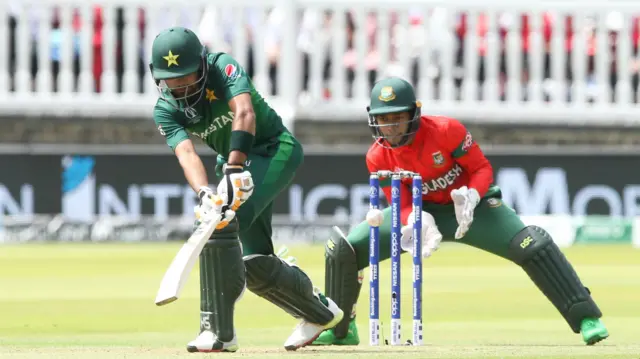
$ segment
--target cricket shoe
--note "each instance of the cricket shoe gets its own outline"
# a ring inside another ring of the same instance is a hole
[[[584,318],[581,323],[581,332],[584,342],[588,345],[592,345],[597,343],[607,338],[609,335],[608,331],[600,319],[590,318]]]
[[[236,352],[239,348],[237,342],[237,338],[234,332],[234,338],[229,342],[223,342],[219,340],[213,332],[206,330],[200,333],[197,338],[187,344],[187,351],[192,353],[201,352],[205,353],[216,352]]]
[[[342,319],[345,313],[329,298],[318,294],[318,298],[334,315],[333,319],[325,325],[322,325],[309,322],[303,319],[296,327],[293,332],[284,344],[285,349],[289,351],[293,351],[311,344],[325,330],[335,327]]]
[[[337,345],[350,346],[354,346],[360,343],[355,317],[350,320],[348,328],[347,335],[343,338],[338,338],[335,336],[334,329],[329,329],[324,331],[311,345],[318,346]]]

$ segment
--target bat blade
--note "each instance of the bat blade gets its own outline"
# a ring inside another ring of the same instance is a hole
[[[221,220],[219,215],[213,218],[207,219],[200,223],[200,224],[189,238],[183,245],[176,255],[165,273],[160,285],[155,301],[156,306],[162,306],[173,302],[177,300],[183,288],[187,281],[192,270],[195,265],[204,246]]]

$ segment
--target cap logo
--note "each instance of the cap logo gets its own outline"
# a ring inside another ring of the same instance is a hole
[[[379,100],[384,102],[388,102],[393,100],[397,97],[396,96],[391,86],[386,86],[381,89],[380,95],[378,97]]]
[[[170,49],[168,55],[163,57],[167,62],[167,66],[168,68],[172,66],[173,65],[179,66],[177,60],[180,55],[174,55]]]

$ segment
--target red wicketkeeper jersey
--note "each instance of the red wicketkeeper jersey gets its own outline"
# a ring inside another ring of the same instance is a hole
[[[473,140],[472,136],[460,122],[452,118],[437,116],[422,116],[420,127],[411,144],[392,149],[383,147],[375,143],[370,148],[366,156],[367,168],[372,172],[382,170],[400,171],[404,170],[419,173],[423,180],[422,196],[424,201],[440,204],[448,204],[452,203],[450,195],[451,190],[465,186],[476,189],[482,198],[493,181],[493,171],[491,165],[482,152],[479,146]],[[403,179],[401,190],[401,220],[403,224],[407,224],[407,219],[412,210],[411,205],[411,179]],[[380,183],[387,200],[391,202],[390,185],[390,179],[384,179]]]

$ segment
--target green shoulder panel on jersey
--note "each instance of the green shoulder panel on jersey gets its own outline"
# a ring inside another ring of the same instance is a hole
[[[226,101],[230,101],[234,97],[243,93],[250,93],[254,92],[254,88],[249,77],[243,67],[231,56],[225,53],[213,53],[208,56],[210,76],[217,86],[221,94]]]
[[[184,128],[180,123],[180,118],[183,113],[172,107],[163,99],[158,99],[153,111],[153,118],[157,128],[161,135],[164,137],[167,144],[174,151],[178,144],[189,138],[187,133]]]
[[[209,67],[209,80],[214,88],[214,93],[219,93],[224,101],[228,102],[234,97],[243,93],[249,93],[250,95],[256,119],[256,130],[254,142],[254,146],[260,146],[269,142],[277,142],[277,137],[286,130],[281,118],[274,109],[270,106],[256,89],[253,83],[242,66],[231,56],[225,53],[212,53],[208,55]]]
[[[453,158],[457,158],[461,157],[467,153],[474,143],[473,137],[469,131],[467,131],[465,136],[464,138],[456,148],[453,152],[452,155]]]

